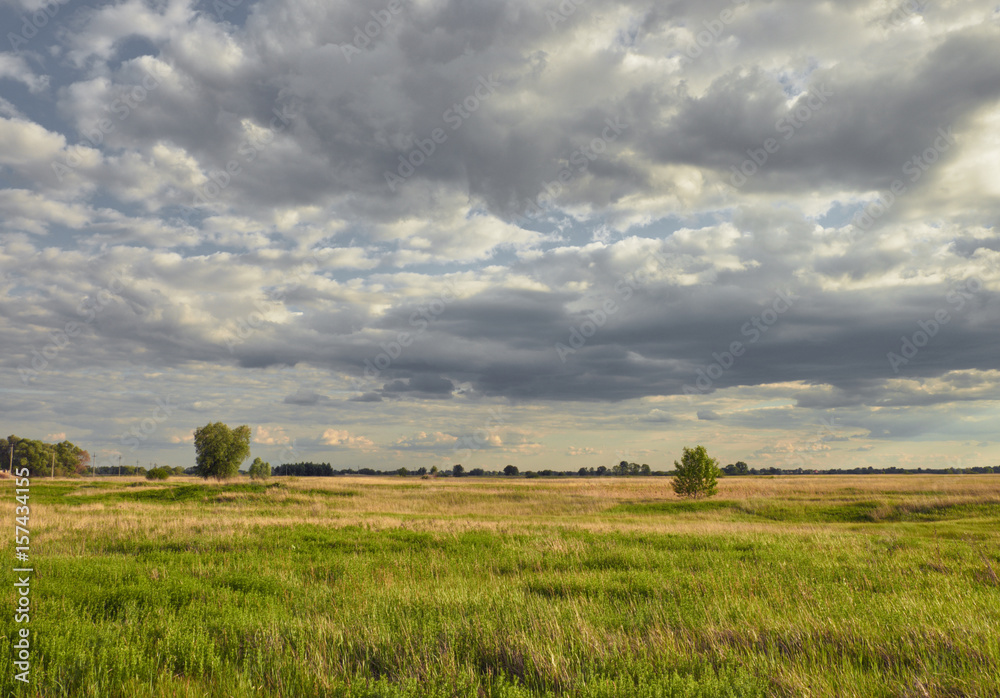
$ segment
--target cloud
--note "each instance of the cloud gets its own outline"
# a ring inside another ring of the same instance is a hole
[[[321,441],[324,445],[350,449],[356,449],[365,452],[375,450],[375,443],[367,437],[352,435],[348,430],[326,429],[322,434]]]
[[[457,445],[459,438],[453,435],[441,432],[434,432],[430,433],[423,431],[412,434],[407,437],[398,438],[391,447],[398,450],[425,450],[438,451],[444,449],[450,450]]]
[[[759,4],[590,1],[553,27],[544,4],[510,0],[472,9],[449,2],[409,5],[350,62],[342,49],[371,16],[365,3],[260,2],[223,13],[182,0],[128,1],[60,14],[19,53],[0,53],[0,79],[12,88],[0,103],[0,287],[1,364],[14,379],[5,413],[20,432],[78,434],[109,450],[149,384],[170,386],[184,402],[162,433],[180,435],[207,419],[253,424],[261,445],[350,451],[350,458],[423,457],[461,441],[485,460],[507,449],[525,458],[556,458],[595,432],[656,451],[669,464],[676,426],[737,449],[861,437],[901,443],[990,442],[1000,388],[997,321],[1000,124],[1000,43],[993,8],[975,3],[929,4],[898,22],[886,3],[866,0],[836,9],[788,0]],[[517,406],[518,421],[480,432],[479,407]],[[735,14],[710,47],[698,52],[699,30],[729,7]],[[815,426],[834,415],[846,431],[833,438]],[[795,296],[787,310],[775,311],[779,291]],[[786,458],[795,450],[764,450],[760,458]],[[122,393],[117,402],[101,395],[109,385]]]
[[[279,445],[289,443],[291,439],[282,427],[267,427],[258,425],[254,434],[253,441],[263,445]]]
[[[31,93],[43,92],[49,85],[49,76],[39,76],[29,67],[24,57],[17,54],[6,52],[0,52],[0,79],[10,79],[23,83]]]
[[[658,408],[654,408],[647,413],[642,419],[642,421],[658,423],[668,423],[677,421],[676,417],[668,412],[665,411]]]
[[[327,398],[301,386],[295,393],[285,397],[283,401],[286,404],[309,406],[314,406],[322,402],[327,400]]]

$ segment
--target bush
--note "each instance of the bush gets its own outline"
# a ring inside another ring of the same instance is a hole
[[[684,448],[681,462],[675,461],[675,473],[672,486],[676,494],[682,497],[696,498],[713,496],[717,489],[717,478],[720,474],[717,461],[709,457],[703,446],[698,446],[694,449]]]
[[[252,480],[261,480],[269,478],[271,475],[271,467],[268,462],[264,462],[261,458],[257,457],[254,460],[249,469],[248,473]]]
[[[173,472],[173,470],[167,467],[157,467],[147,471],[145,476],[147,480],[167,480]]]

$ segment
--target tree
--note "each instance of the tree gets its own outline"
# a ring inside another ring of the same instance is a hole
[[[749,467],[744,461],[739,461],[734,464],[728,464],[723,469],[724,473],[729,476],[748,475],[749,473]]]
[[[196,451],[196,464],[197,474],[206,479],[213,477],[218,480],[227,479],[236,475],[239,471],[240,464],[250,456],[251,427],[244,425],[231,430],[225,423],[215,422],[195,430],[194,443]]]
[[[405,467],[401,467],[397,470],[397,474],[402,477],[404,477],[408,476],[409,472],[407,468]]]
[[[703,446],[698,446],[694,449],[684,448],[681,462],[674,462],[676,472],[672,482],[672,486],[676,494],[682,497],[696,498],[713,496],[718,488],[716,479],[720,474],[717,460],[710,458]]]
[[[91,462],[89,453],[68,441],[50,444],[30,439],[25,439],[12,435],[5,439],[0,439],[0,469],[7,470],[12,464],[15,470],[26,466],[33,476],[49,475],[53,473],[62,476],[74,476],[86,473]]]
[[[430,474],[432,475],[436,475],[439,471],[438,472],[438,468],[436,465],[431,467]]]
[[[260,457],[256,457],[248,470],[248,475],[255,480],[261,480],[269,478],[271,475],[271,467],[269,462],[264,462]]]
[[[172,472],[171,468],[165,467],[157,467],[147,471],[145,477],[149,480],[167,480]]]
[[[509,476],[516,476],[520,473],[517,467],[509,463],[503,470],[504,475]]]
[[[651,474],[651,467],[647,464],[642,464],[641,467],[641,475],[646,476],[650,476]]]
[[[456,464],[453,468],[453,473],[455,477],[461,477],[464,473],[464,467],[460,464]]]

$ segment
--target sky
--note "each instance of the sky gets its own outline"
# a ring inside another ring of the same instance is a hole
[[[194,465],[193,429],[213,421],[252,426],[252,453],[274,464],[311,460],[346,468],[450,467],[577,470],[629,460],[667,471],[685,448],[703,444],[720,462],[784,468],[965,467],[1000,464],[1000,271],[1000,6],[995,1],[605,0],[313,0],[128,0],[102,3],[2,0],[0,7],[0,404],[4,435],[71,441],[93,453],[96,464]]]

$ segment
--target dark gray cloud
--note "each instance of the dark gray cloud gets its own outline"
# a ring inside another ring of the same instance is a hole
[[[545,448],[596,456],[602,445],[584,443],[591,427],[627,441],[623,428],[666,433],[680,425],[725,441],[729,429],[787,434],[787,442],[751,446],[763,458],[834,457],[844,439],[911,441],[962,437],[970,454],[986,449],[988,416],[1000,394],[997,254],[1000,58],[995,8],[979,1],[900,12],[875,0],[828,6],[812,2],[587,2],[556,22],[557,3],[407,3],[366,45],[348,50],[372,16],[364,3],[259,2],[221,17],[205,5],[135,1],[124,16],[104,4],[61,15],[20,53],[0,53],[0,78],[14,88],[0,104],[0,334],[12,405],[23,429],[82,430],[98,441],[127,429],[152,383],[184,404],[143,446],[187,445],[191,422],[217,416],[257,424],[261,447],[367,454],[389,450],[430,457],[470,434],[490,432],[472,451],[542,458]],[[500,404],[524,409],[518,424],[499,423],[475,412]],[[843,420],[844,434],[815,431],[832,414]],[[111,383],[129,394],[105,399],[94,394]]]

